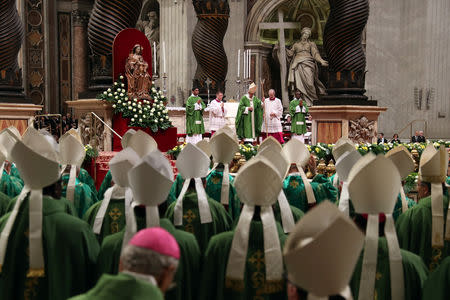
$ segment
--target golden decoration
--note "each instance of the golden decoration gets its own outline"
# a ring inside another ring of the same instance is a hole
[[[30,73],[29,77],[30,83],[32,86],[32,87],[36,88],[40,87],[43,83],[43,76],[40,72],[36,71],[34,71]]]
[[[28,40],[32,46],[37,46],[41,43],[43,39],[43,35],[39,32],[35,30],[32,30],[32,31],[28,33]]]
[[[116,221],[123,215],[119,208],[116,207],[112,209],[109,213],[109,215],[113,221]]]
[[[322,157],[322,160],[321,158],[317,167],[317,172],[320,174],[325,174],[326,168],[325,160]]]
[[[330,177],[336,172],[336,168],[333,160],[331,158],[329,162],[329,163],[326,168],[327,176]]]
[[[289,183],[290,187],[291,187],[295,189],[301,184],[296,180],[294,180],[290,181],[290,185]]]

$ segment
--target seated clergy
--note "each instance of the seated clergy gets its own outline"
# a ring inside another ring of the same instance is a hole
[[[98,262],[98,268],[100,273],[116,274],[119,269],[119,258],[123,248],[138,229],[149,227],[162,227],[175,237],[180,248],[179,264],[174,279],[176,286],[165,294],[166,299],[180,300],[185,299],[190,300],[196,299],[197,291],[197,278],[200,271],[200,251],[196,239],[192,234],[176,229],[168,219],[158,217],[165,206],[165,200],[173,181],[173,172],[170,163],[158,149],[147,155],[127,173],[128,179],[132,193],[133,203],[125,201],[126,229],[105,238],[100,251]]]
[[[211,239],[206,250],[201,282],[201,286],[199,299],[214,299],[218,300],[231,299],[286,299],[285,283],[283,277],[283,268],[282,249],[286,237],[280,225],[275,221],[272,206],[276,201],[282,186],[281,179],[275,167],[265,157],[254,157],[241,168],[236,176],[235,185],[239,198],[244,204],[237,226],[233,231],[218,234]]]
[[[234,178],[229,173],[229,165],[237,151],[239,151],[239,145],[237,140],[234,135],[230,135],[226,130],[218,130],[209,142],[214,162],[213,170],[211,170],[206,178],[206,187],[205,189],[208,196],[221,203],[222,203],[234,220],[239,217],[241,207],[233,185]]]
[[[231,218],[222,205],[216,201],[207,196],[202,179],[208,174],[208,169],[210,161],[209,157],[195,145],[189,143],[183,149],[176,162],[176,166],[180,174],[185,180],[181,192],[176,201],[169,206],[166,213],[166,217],[172,221],[175,227],[194,234],[197,239],[202,253],[205,250],[209,240],[214,235],[229,230],[231,226]]]
[[[104,274],[99,280],[94,288],[82,295],[72,298],[72,300],[121,299],[128,299],[132,300],[149,299],[155,300],[164,299],[163,294],[169,289],[178,265],[180,255],[180,251],[177,243],[174,237],[168,232],[162,228],[156,227],[144,229],[135,234],[123,250],[120,259],[120,273],[117,275],[112,275]]]
[[[400,187],[400,174],[394,164],[387,158],[382,155],[367,154],[354,165],[348,177],[348,190],[357,214],[355,218],[356,222],[366,234],[364,250],[358,261],[351,283],[352,291],[355,299],[420,299],[422,286],[428,275],[428,271],[420,257],[408,251],[400,250],[395,230],[394,220],[392,214]],[[379,234],[379,225],[380,214],[384,221],[384,230]]]
[[[287,239],[283,252],[287,275],[287,292],[289,300],[326,299],[353,299],[348,285],[356,262],[360,254],[364,240],[364,236],[351,220],[334,205],[329,202],[325,201],[310,210],[301,221],[297,223],[294,230]]]
[[[311,206],[326,200],[333,202],[336,202],[338,190],[325,178],[319,174],[315,176],[311,183],[309,182],[303,169],[308,163],[313,170],[315,167],[315,163],[311,157],[307,147],[303,143],[296,139],[292,139],[287,143],[285,144],[282,151],[287,159],[291,166],[288,174],[283,183],[283,189],[290,205],[294,206],[306,213]]]
[[[442,145],[438,151],[434,148],[433,144],[429,144],[423,152],[421,156],[419,168],[418,195],[419,200],[418,204],[409,209],[400,216],[396,222],[396,226],[399,242],[402,249],[408,250],[419,255],[424,261],[430,271],[434,270],[442,260],[450,254],[450,230],[447,219],[450,215],[448,214],[449,200],[447,188],[444,185],[448,161],[448,154],[446,150]]]
[[[60,153],[60,162],[63,167],[62,184],[62,194],[67,200],[69,202],[73,204],[77,215],[81,218],[91,205],[97,202],[96,193],[92,192],[89,186],[81,182],[77,178],[77,169],[79,169],[84,160],[85,154],[85,150],[83,144],[81,143],[81,139],[77,133],[68,131],[60,139],[59,147]]]
[[[91,226],[100,244],[106,236],[119,232],[125,228],[126,221],[125,214],[125,201],[132,202],[132,194],[129,190],[128,171],[136,165],[140,160],[139,156],[130,148],[126,148],[114,156],[109,163],[109,167],[113,178],[114,185],[105,192],[103,200],[91,206],[84,216],[84,220]]]
[[[1,235],[0,240],[0,264],[1,268],[0,285],[0,299],[22,299],[30,297],[37,299],[66,299],[71,296],[87,291],[95,282],[95,264],[99,249],[98,242],[87,224],[75,217],[66,214],[63,203],[47,195],[54,192],[60,175],[58,156],[56,151],[47,139],[33,128],[29,128],[26,140],[18,141],[12,149],[11,154],[24,181],[25,186],[15,203],[13,211],[2,218],[0,222]]]

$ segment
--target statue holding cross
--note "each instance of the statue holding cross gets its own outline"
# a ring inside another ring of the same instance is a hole
[[[309,40],[311,33],[311,28],[304,27],[301,32],[301,40],[294,43],[290,49],[286,48],[285,35],[284,29],[297,29],[301,27],[300,22],[284,22],[284,13],[282,9],[278,9],[278,22],[259,23],[259,30],[268,29],[278,29],[278,39],[279,43],[275,46],[274,50],[279,59],[280,67],[283,106],[287,107],[289,103],[288,89],[290,86],[292,90],[300,90],[309,104],[318,99],[318,95],[326,94],[324,85],[320,81],[318,77],[318,68],[316,62],[320,63],[323,66],[328,66],[328,64],[321,56],[315,43]]]

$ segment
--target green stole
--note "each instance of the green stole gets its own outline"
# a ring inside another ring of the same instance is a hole
[[[95,284],[95,266],[99,249],[99,245],[88,224],[77,218],[66,214],[64,204],[60,201],[44,195],[43,200],[43,222],[42,230],[45,267],[45,277],[31,278],[26,277],[29,262],[28,245],[29,219],[29,201],[27,197],[21,205],[9,238],[5,261],[0,278],[0,299],[41,299],[64,300],[72,296],[85,292]],[[9,213],[0,219],[0,229],[3,230],[9,215]]]
[[[221,191],[222,185],[223,171],[213,170],[206,178],[206,185],[205,190],[208,196],[220,203],[221,201]],[[233,184],[234,179],[230,174],[229,176],[230,187],[229,192],[229,197],[228,212],[232,218],[234,220],[238,219],[240,214],[241,206],[239,199],[238,199],[236,191]]]
[[[188,189],[183,199],[183,225],[179,226],[176,226],[176,228],[192,233],[196,238],[202,253],[205,251],[210,238],[216,234],[230,230],[232,222],[230,215],[226,211],[222,204],[208,197],[208,202],[210,209],[212,218],[212,222],[210,223],[201,224],[198,203],[197,192]],[[173,224],[174,220],[174,209],[177,202],[173,202],[167,209],[165,217],[169,219]]]
[[[253,99],[253,113],[244,114],[246,108],[250,106],[250,99],[245,94],[240,100],[236,117],[235,123],[237,136],[241,139],[246,138],[256,138],[260,136],[263,116],[263,111],[261,101],[254,94]],[[252,127],[252,115],[254,118],[254,124],[255,136],[253,136]]]
[[[405,212],[401,214],[396,223],[396,228],[400,246],[401,248],[412,252],[420,256],[424,261],[429,270],[432,271],[438,266],[443,259],[450,255],[450,242],[445,240],[443,248],[432,248],[431,239],[432,227],[431,196],[419,200],[418,204],[409,209]],[[443,203],[444,211],[444,224],[446,219],[449,201],[448,196],[444,195]]]
[[[188,99],[186,103],[186,135],[191,136],[194,134],[202,134],[205,132],[203,118],[203,110],[207,107],[202,100],[201,102],[202,110],[195,110],[195,104],[199,100],[201,100],[201,97],[191,95]],[[200,122],[200,124],[197,124],[196,120]]]
[[[291,133],[300,135],[306,133],[307,131],[306,121],[305,118],[305,114],[301,112],[296,112],[296,109],[299,104],[300,101],[297,99],[295,99],[290,102],[289,108],[289,112],[291,117]],[[305,103],[305,100],[304,103],[303,108],[304,106],[307,114],[309,110],[308,107]],[[303,124],[298,126],[297,122],[303,122]]]
[[[174,279],[177,287],[167,292],[165,296],[167,300],[192,300],[197,299],[200,271],[200,260],[201,256],[199,247],[195,238],[192,234],[176,229],[168,219],[160,219],[160,227],[164,228],[175,237],[180,248],[180,258],[178,267]],[[124,230],[106,237],[103,241],[98,260],[97,266],[99,276],[103,273],[117,274],[119,267],[119,262],[124,234]],[[145,214],[136,216],[138,230],[145,228]]]
[[[93,204],[97,202],[97,199],[95,195],[91,190],[88,185],[85,184],[76,179],[75,187],[74,200],[73,204],[75,208],[77,214],[79,218],[82,218],[85,213]],[[69,174],[64,174],[62,177],[62,197],[66,197],[67,184],[69,178]]]
[[[126,273],[120,273],[117,275],[110,275],[106,274],[101,277],[93,289],[90,290],[86,293],[69,299],[72,300],[105,299],[112,300],[117,299],[138,300],[142,299],[163,300],[164,296],[157,286],[140,279],[138,279]]]
[[[201,280],[202,286],[199,299],[204,300],[212,299],[219,300],[240,299],[238,300],[251,299],[286,299],[286,284],[283,280],[270,282],[265,280],[265,271],[263,229],[262,222],[253,220],[250,225],[250,231],[247,256],[245,269],[244,282],[231,281],[226,279],[226,270],[233,237],[234,231],[218,234],[211,239],[205,254]],[[281,247],[283,247],[286,237],[280,225],[276,224]]]
[[[309,209],[308,201],[306,195],[305,187],[302,179],[300,175],[293,174],[287,176],[283,182],[283,189],[290,205],[294,206],[300,209],[301,211],[306,213]],[[332,184],[324,175],[318,174],[314,178],[311,184],[317,204],[327,200],[334,203],[336,202],[338,191]]]
[[[403,265],[404,279],[405,300],[421,299],[422,287],[428,275],[428,270],[420,257],[408,251],[401,250],[402,261]],[[390,276],[390,269],[387,243],[386,238],[381,237],[378,244],[376,276],[374,298],[375,299],[391,300],[391,283],[396,284],[395,279],[392,283]],[[357,300],[359,291],[363,257],[364,251],[362,251],[351,280],[350,285],[354,299]],[[435,299],[433,298],[424,298],[427,299]]]

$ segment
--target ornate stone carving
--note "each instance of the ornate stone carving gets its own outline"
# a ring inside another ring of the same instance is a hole
[[[104,151],[104,143],[105,135],[104,131],[105,129],[103,123],[94,118],[90,112],[79,118],[79,125],[82,141],[84,145],[89,144],[93,147],[98,149],[100,151]]]
[[[208,77],[212,82],[210,90],[213,95],[218,88],[224,92],[225,86],[225,80],[228,69],[228,62],[223,43],[223,39],[227,30],[230,11],[229,5],[227,0],[193,0],[193,4],[198,18],[198,21],[194,30],[192,38],[192,48],[198,64],[194,79],[194,85],[198,86],[202,94],[206,93],[206,81]]]
[[[88,24],[89,20],[89,16],[88,12],[77,9],[76,9],[72,11],[72,21],[74,26],[85,26]]]
[[[358,119],[353,120],[349,120],[349,130],[348,137],[355,142],[360,143],[372,143],[373,138],[375,137],[376,133],[375,121],[370,121],[367,117],[363,116]]]

